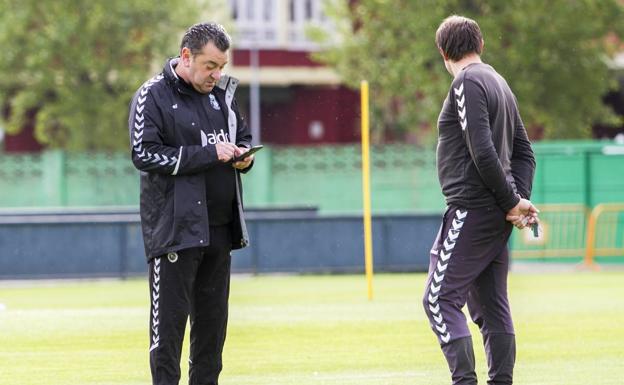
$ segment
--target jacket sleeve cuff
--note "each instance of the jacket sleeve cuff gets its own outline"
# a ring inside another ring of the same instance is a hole
[[[509,212],[512,208],[516,206],[520,200],[520,197],[515,194],[513,194],[510,198],[500,203],[499,204],[499,205],[503,210],[505,213]]]

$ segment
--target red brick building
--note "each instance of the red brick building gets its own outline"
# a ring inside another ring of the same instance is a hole
[[[233,23],[232,30],[234,45],[229,72],[242,81],[238,97],[244,109],[249,112],[248,117],[253,121],[253,110],[249,90],[255,79],[259,87],[260,136],[263,143],[284,144],[342,143],[359,141],[359,93],[343,86],[334,71],[313,61],[309,55],[319,47],[307,38],[305,31],[309,25],[321,26],[324,30],[332,30],[332,26],[322,9],[323,0],[264,0],[260,1],[230,0]],[[254,66],[254,52],[257,58]]]

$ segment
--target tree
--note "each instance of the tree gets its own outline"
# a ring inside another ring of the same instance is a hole
[[[127,121],[128,105],[135,90],[150,77],[159,71],[167,56],[175,55],[183,30],[196,20],[192,20],[198,13],[192,2],[181,0],[164,0],[157,3],[150,0],[96,0],[92,1],[76,0],[43,1],[35,0],[0,0],[0,45],[3,49],[0,58],[0,104],[3,108],[6,128],[9,133],[19,132],[27,119],[35,119],[35,139],[50,147],[74,150],[101,150],[124,149],[128,147]]]
[[[320,60],[335,67],[347,84],[355,88],[363,78],[369,81],[377,136],[386,131],[413,131],[421,134],[421,143],[431,141],[422,137],[423,132],[434,132],[423,128],[434,125],[451,81],[434,41],[436,29],[444,18],[452,14],[459,14],[476,19],[484,34],[485,47],[482,58],[504,76],[516,94],[525,124],[534,138],[541,129],[545,138],[581,138],[590,136],[590,125],[595,122],[614,123],[619,121],[614,112],[603,104],[602,99],[607,92],[617,86],[614,72],[609,69],[606,59],[615,53],[624,35],[624,7],[619,0],[554,0],[546,2],[538,0],[499,1],[485,0],[361,0],[355,1],[335,0],[328,2],[326,11],[336,23],[339,36],[330,39],[337,42],[315,56]],[[331,37],[319,30],[314,30],[317,40],[328,42]]]

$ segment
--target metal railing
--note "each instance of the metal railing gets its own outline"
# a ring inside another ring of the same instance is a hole
[[[591,268],[596,267],[596,257],[624,257],[624,203],[612,203],[610,204],[598,204],[591,212],[589,218],[585,256],[584,261],[585,265]]]
[[[512,237],[512,255],[514,259],[553,261],[569,260],[574,261],[582,261],[586,267],[596,268],[598,263],[620,260],[624,258],[624,203],[606,203],[595,206],[591,211],[585,205],[577,204],[548,204],[538,205],[540,212],[540,232],[538,237],[534,237],[530,230],[514,231]]]
[[[540,213],[540,232],[537,239],[530,230],[514,231],[512,239],[512,253],[514,258],[527,259],[574,257],[583,257],[585,250],[585,236],[588,211],[584,204],[543,204],[538,206]]]

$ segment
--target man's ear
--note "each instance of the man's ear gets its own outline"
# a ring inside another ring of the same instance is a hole
[[[187,47],[183,47],[181,50],[180,55],[180,59],[183,64],[187,67],[191,66],[190,65],[192,55],[191,50]]]
[[[449,60],[448,59],[448,57],[440,47],[438,47],[439,52],[445,61]]]
[[[481,39],[481,43],[480,52],[483,53],[485,44],[483,39]]]

